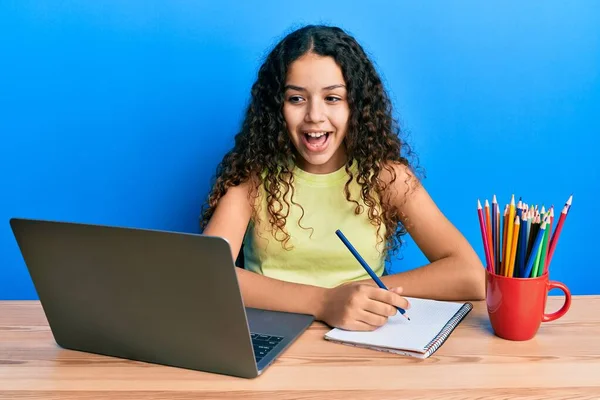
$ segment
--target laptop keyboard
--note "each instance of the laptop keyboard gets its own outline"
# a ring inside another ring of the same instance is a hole
[[[269,335],[257,333],[251,333],[251,338],[252,340],[255,357],[257,363],[263,358],[267,355],[267,353],[280,343],[283,338],[279,336]]]

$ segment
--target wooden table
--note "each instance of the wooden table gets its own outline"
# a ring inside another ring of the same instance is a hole
[[[251,380],[137,362],[61,349],[55,344],[39,302],[0,302],[0,399],[193,399],[345,399],[508,399],[546,399],[551,398],[600,399],[600,296],[575,296],[570,311],[563,318],[543,325],[535,338],[527,342],[512,342],[499,339],[492,334],[484,303],[475,303],[475,308],[440,349],[430,359],[422,360],[326,342],[322,337],[329,328],[317,322],[261,376]],[[562,301],[562,297],[550,298],[547,310],[556,310]]]

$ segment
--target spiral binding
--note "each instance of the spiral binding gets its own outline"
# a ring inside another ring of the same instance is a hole
[[[428,357],[432,354],[446,341],[449,336],[458,325],[472,309],[473,307],[472,303],[466,302],[457,312],[447,323],[442,329],[425,347],[424,359]]]

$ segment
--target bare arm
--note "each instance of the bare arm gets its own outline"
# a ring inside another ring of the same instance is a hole
[[[485,297],[485,271],[475,251],[463,236],[443,214],[436,205],[420,182],[403,166],[395,166],[397,177],[394,185],[396,190],[390,199],[400,212],[408,232],[431,263],[412,270],[383,277],[382,280],[387,286],[403,288],[403,295],[444,300],[479,300]],[[404,182],[411,176],[409,183]],[[409,193],[405,194],[409,187]]]
[[[409,308],[406,300],[396,291],[386,291],[370,285],[355,283],[343,285],[331,289],[283,281],[271,278],[236,267],[237,276],[245,306],[269,310],[292,312],[312,315],[317,319],[325,322],[332,326],[353,330],[372,330],[384,324],[389,316],[396,314],[396,307]],[[233,259],[237,258],[252,211],[249,195],[250,184],[246,183],[229,189],[221,199],[203,234],[224,237],[230,243]]]
[[[239,268],[236,268],[237,275],[245,305],[249,307],[280,311],[294,312],[312,315],[318,315],[325,289],[313,286],[292,283],[274,279]],[[251,204],[249,197],[250,183],[246,182],[238,186],[229,188],[226,194],[220,199],[217,207],[203,234],[222,237],[228,241],[231,247],[233,260],[237,258],[252,211]]]

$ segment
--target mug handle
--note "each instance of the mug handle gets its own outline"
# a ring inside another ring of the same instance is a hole
[[[547,285],[547,292],[554,288],[560,289],[564,292],[565,296],[565,301],[562,307],[557,311],[551,314],[547,314],[543,313],[542,322],[549,322],[557,319],[561,317],[569,310],[571,303],[571,294],[568,288],[563,284],[559,282],[555,281],[549,281]]]

